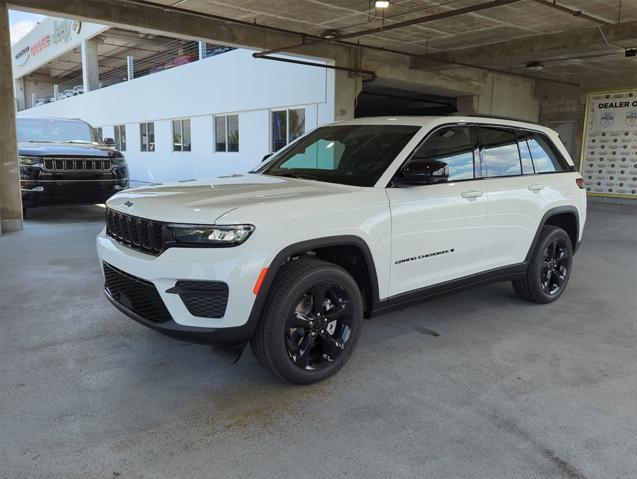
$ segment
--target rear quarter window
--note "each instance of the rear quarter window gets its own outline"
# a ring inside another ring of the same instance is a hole
[[[568,167],[566,162],[559,153],[556,148],[548,138],[541,134],[537,133],[531,133],[527,139],[527,142],[536,173],[546,173],[567,171]]]

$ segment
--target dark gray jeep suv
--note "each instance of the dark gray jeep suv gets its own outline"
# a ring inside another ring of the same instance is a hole
[[[67,204],[86,204],[103,203],[113,194],[128,187],[128,169],[123,155],[112,147],[112,140],[106,144],[98,135],[95,129],[85,122],[77,119],[18,117],[17,122],[17,133],[21,186],[23,205],[24,209],[40,206]]]

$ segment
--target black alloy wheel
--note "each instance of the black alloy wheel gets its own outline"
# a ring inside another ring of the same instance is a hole
[[[336,373],[350,358],[359,340],[363,319],[363,297],[359,286],[351,275],[339,265],[313,258],[302,258],[290,262],[280,269],[269,292],[266,306],[254,336],[251,341],[251,347],[258,361],[286,381],[299,384],[310,384],[323,380]]]
[[[550,225],[543,227],[533,251],[528,261],[527,271],[523,277],[512,282],[514,291],[519,297],[529,301],[544,304],[553,302],[561,296],[565,289],[571,274],[573,259],[573,241],[565,230],[557,226]]]
[[[319,369],[327,366],[338,358],[345,348],[351,336],[353,316],[353,311],[350,305],[350,300],[343,288],[334,283],[323,281],[311,287],[301,296],[286,322],[285,333],[285,341],[287,354],[296,366],[302,369],[309,370]]]
[[[568,277],[570,253],[566,241],[563,237],[555,237],[545,248],[542,266],[540,271],[542,290],[549,295],[556,295],[560,293],[565,284]]]

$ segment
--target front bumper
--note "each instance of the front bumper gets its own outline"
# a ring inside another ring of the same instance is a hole
[[[141,324],[162,334],[181,341],[199,344],[220,345],[230,345],[241,344],[249,341],[254,333],[254,327],[248,323],[240,327],[228,328],[209,328],[182,326],[173,320],[161,323],[155,323],[137,314],[124,306],[112,297],[108,290],[105,288],[105,295],[114,306],[127,316]]]
[[[51,205],[76,204],[88,204],[103,203],[113,195],[128,187],[128,178],[109,180],[21,180],[21,187],[22,199],[24,207],[31,207]]]
[[[169,314],[169,319],[160,321],[150,320],[134,309],[129,301],[120,301],[105,287],[107,298],[121,311],[136,321],[154,330],[178,339],[191,342],[210,344],[235,344],[247,341],[252,337],[258,316],[254,311],[255,297],[252,290],[262,266],[256,261],[250,261],[250,254],[241,246],[234,248],[170,248],[158,256],[138,252],[119,243],[107,236],[104,228],[97,238],[97,250],[102,268],[112,267],[153,287]],[[227,286],[227,301],[224,314],[220,317],[205,317],[193,315],[185,303],[182,295],[174,293],[179,289],[179,282],[224,282]]]

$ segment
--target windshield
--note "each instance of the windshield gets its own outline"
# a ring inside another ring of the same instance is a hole
[[[416,126],[396,125],[344,125],[318,128],[278,154],[257,172],[268,175],[292,177],[358,186],[374,186],[383,173],[420,127]]]
[[[17,128],[17,140],[20,142],[51,142],[58,143],[62,142],[81,143],[99,143],[98,137],[94,129],[88,124],[82,121],[74,120],[52,119],[18,118],[16,122]]]

